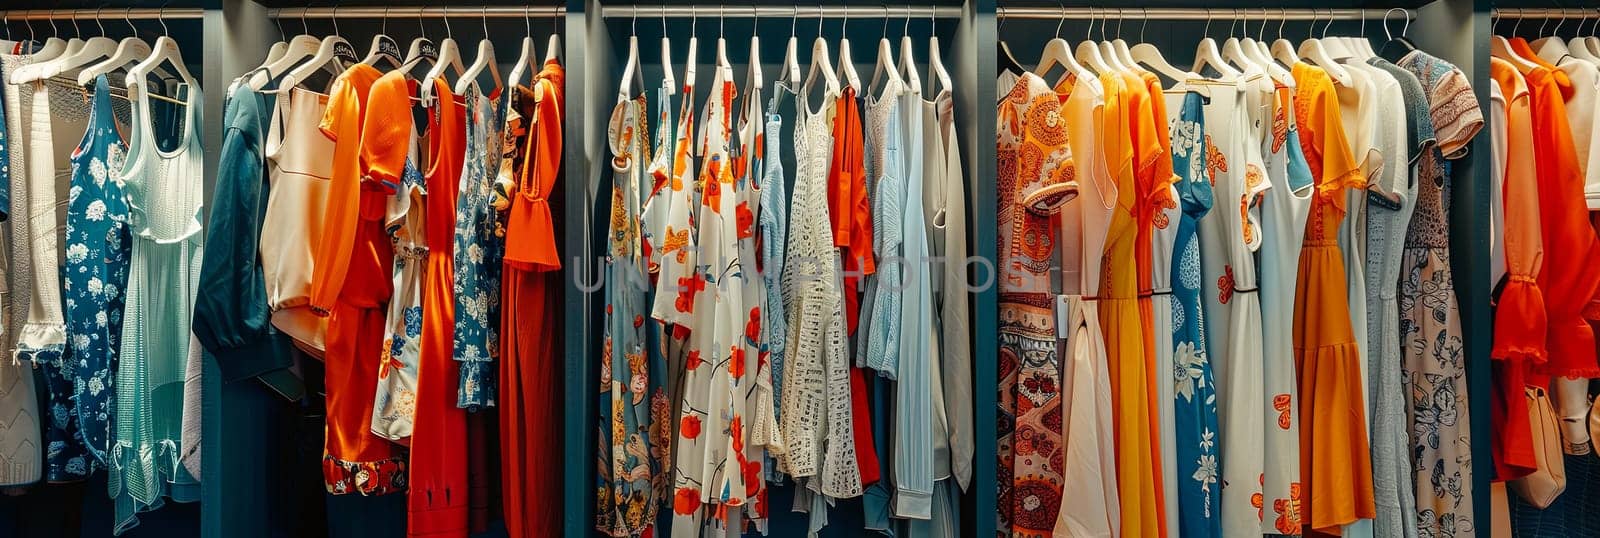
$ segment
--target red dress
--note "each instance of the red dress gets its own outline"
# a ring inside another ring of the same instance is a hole
[[[417,398],[411,458],[411,486],[408,492],[408,535],[413,537],[452,536],[464,538],[468,533],[467,427],[465,411],[456,407],[459,367],[453,356],[454,331],[453,254],[457,192],[464,163],[465,139],[465,115],[445,81],[435,80],[438,103],[429,118],[428,141],[429,166],[426,175],[426,241],[429,249],[424,279],[423,312]]]

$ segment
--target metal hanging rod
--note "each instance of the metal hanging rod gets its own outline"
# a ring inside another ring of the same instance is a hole
[[[1495,8],[1492,17],[1504,19],[1579,19],[1600,17],[1600,9],[1552,8],[1537,8],[1531,9],[1509,8]]]
[[[512,18],[561,16],[566,13],[566,6],[500,6],[466,7],[459,6],[445,7],[395,7],[389,8],[365,6],[361,7],[324,7],[278,8],[268,10],[268,17],[283,19],[370,19],[393,18]]]
[[[1034,19],[1140,19],[1163,20],[1224,20],[1228,19],[1251,20],[1350,20],[1371,19],[1378,22],[1387,15],[1400,19],[1402,10],[1406,17],[1415,17],[1415,11],[1400,8],[1384,9],[1323,9],[1221,8],[1063,8],[1040,7],[997,7],[997,18]]]
[[[893,18],[960,18],[964,14],[961,6],[927,6],[923,7],[870,5],[854,7],[842,5],[818,6],[729,6],[707,5],[615,5],[601,7],[601,15],[606,18],[624,18],[635,17],[656,18],[663,17],[686,18],[692,17],[711,18],[719,17],[752,18],[781,18],[788,17],[811,18]]]
[[[204,10],[196,8],[173,8],[167,9],[145,8],[122,9],[114,8],[96,9],[23,10],[0,11],[0,18],[7,20],[62,20],[71,19],[90,20],[95,19],[108,20],[199,19],[204,17]]]

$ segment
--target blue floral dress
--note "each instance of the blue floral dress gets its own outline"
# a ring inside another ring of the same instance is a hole
[[[1219,466],[1217,450],[1218,415],[1212,369],[1207,356],[1201,290],[1203,284],[1197,223],[1212,207],[1212,192],[1207,172],[1207,149],[1201,95],[1191,92],[1184,95],[1179,115],[1173,122],[1170,131],[1174,170],[1182,177],[1174,184],[1182,213],[1178,221],[1171,274],[1173,300],[1172,304],[1174,413],[1179,516],[1178,526],[1183,536],[1221,536],[1220,499],[1217,479]]]
[[[43,368],[52,393],[50,429],[67,436],[53,435],[48,446],[51,480],[80,479],[105,464],[113,420],[112,382],[122,325],[123,288],[127,280],[130,244],[127,226],[128,206],[118,177],[127,149],[116,128],[106,76],[96,77],[88,129],[71,158],[72,169],[66,227],[65,261],[62,271],[68,352],[55,368]]]
[[[467,94],[466,148],[463,174],[459,183],[454,255],[455,330],[453,355],[460,363],[458,406],[470,411],[495,406],[496,368],[494,361],[499,353],[498,339],[501,265],[504,252],[504,228],[494,207],[494,177],[490,171],[499,171],[500,109],[495,102],[475,88]]]

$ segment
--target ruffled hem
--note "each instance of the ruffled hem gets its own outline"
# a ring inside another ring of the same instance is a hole
[[[406,487],[407,477],[407,464],[405,458],[393,458],[371,462],[349,462],[338,459],[326,454],[323,461],[323,472],[327,493],[338,495],[356,493],[367,496],[383,495],[404,491]]]
[[[1506,282],[1501,291],[1495,311],[1494,339],[1491,351],[1491,358],[1502,360],[1522,360],[1534,364],[1545,363],[1547,356],[1546,344],[1547,314],[1542,291],[1531,278],[1514,276]]]
[[[1571,377],[1600,377],[1600,362],[1597,358],[1594,330],[1586,320],[1579,318],[1568,318],[1560,320],[1550,319],[1549,324],[1546,362],[1533,366],[1533,373],[1540,375]]]
[[[58,359],[61,355],[66,341],[65,324],[29,322],[23,325],[20,330],[14,353],[15,360],[24,360],[24,355],[37,354],[53,354]]]

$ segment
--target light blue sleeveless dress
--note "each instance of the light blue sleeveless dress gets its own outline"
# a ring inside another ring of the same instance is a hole
[[[199,482],[179,461],[189,447],[181,447],[187,362],[195,359],[190,352],[197,349],[190,330],[202,255],[203,158],[199,120],[203,102],[200,87],[186,86],[179,90],[186,98],[182,129],[170,151],[160,146],[150,117],[159,112],[151,109],[148,96],[137,89],[134,137],[121,178],[127,195],[132,242],[122,337],[116,379],[117,394],[115,440],[111,453],[109,491],[115,502],[115,532],[119,534],[138,524],[137,514],[164,506],[166,496],[183,503],[199,499]]]

